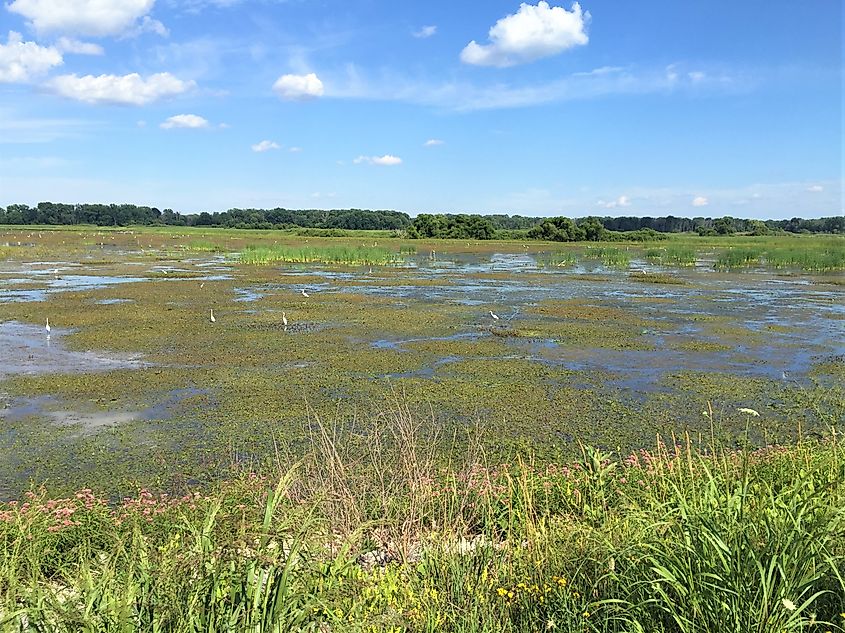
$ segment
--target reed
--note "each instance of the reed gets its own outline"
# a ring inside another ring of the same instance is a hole
[[[287,263],[319,263],[349,265],[393,265],[402,263],[403,259],[401,255],[386,248],[374,246],[353,246],[347,245],[311,246],[299,245],[295,246],[285,245],[273,245],[271,246],[247,246],[240,252],[239,259],[241,263],[256,265],[266,265],[278,262]]]

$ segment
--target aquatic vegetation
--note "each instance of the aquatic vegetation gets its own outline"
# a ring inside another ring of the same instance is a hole
[[[322,263],[352,265],[395,265],[403,262],[401,255],[386,248],[374,246],[296,246],[274,245],[272,246],[247,246],[240,252],[239,259],[241,263],[257,265],[265,265],[278,262],[287,263]]]
[[[764,250],[760,248],[729,248],[718,255],[715,265],[716,269],[729,269],[747,267],[759,264]]]
[[[765,255],[766,264],[774,268],[790,268],[809,271],[827,272],[845,269],[845,242],[837,248],[815,249],[783,248],[766,250]]]
[[[601,260],[605,266],[627,268],[630,262],[630,255],[629,250],[612,247],[588,247],[584,252],[585,258]]]
[[[573,266],[577,263],[577,257],[573,251],[559,251],[540,255],[536,259],[538,265],[545,268],[559,268]]]
[[[683,279],[673,275],[662,273],[651,273],[643,271],[635,271],[630,274],[629,278],[635,281],[647,283],[683,285],[688,283]]]
[[[656,249],[652,248],[645,251],[645,257],[650,261],[664,265],[679,266],[695,266],[697,256],[694,249],[678,245],[671,245],[663,248]]]

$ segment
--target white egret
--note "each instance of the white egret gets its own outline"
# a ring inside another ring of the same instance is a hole
[[[210,312],[210,320],[212,323],[216,322],[215,315],[214,317],[213,309],[211,309]]]
[[[49,317],[47,317],[46,321],[46,325],[45,327],[46,331],[48,334],[49,335],[51,331],[51,327],[49,323]]]
[[[202,282],[199,287],[201,290],[204,286],[204,282]]]
[[[309,296],[309,294],[304,290],[306,289],[301,289],[301,293],[303,297],[308,298]]]
[[[489,311],[490,316],[495,320],[499,320],[501,318],[491,310],[492,311]]]
[[[287,327],[288,323],[288,319],[286,318],[286,314],[283,310],[282,317],[282,321],[284,326]]]

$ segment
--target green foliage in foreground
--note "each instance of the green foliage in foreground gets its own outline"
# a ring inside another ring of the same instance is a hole
[[[272,481],[254,474],[240,476],[207,493],[174,498],[145,492],[111,505],[85,489],[69,499],[51,499],[42,491],[31,492],[25,501],[0,505],[0,631],[315,632],[411,631],[486,632],[583,631],[725,633],[845,630],[845,452],[834,436],[825,442],[754,451],[698,451],[689,446],[664,446],[623,458],[587,447],[579,464],[539,469],[523,462],[494,469],[473,458],[446,470],[434,468],[418,423],[400,409],[339,444],[335,431],[315,423],[311,456]]]

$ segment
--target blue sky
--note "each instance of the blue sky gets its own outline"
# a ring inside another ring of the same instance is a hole
[[[842,3],[838,0],[803,3],[757,0],[696,2],[583,0],[580,4],[489,0],[484,2],[347,0],[4,0],[0,5],[0,206],[16,202],[132,202],[191,212],[239,207],[388,208],[410,212],[471,212],[540,215],[728,215],[765,218],[812,217],[843,214],[843,116]]]

